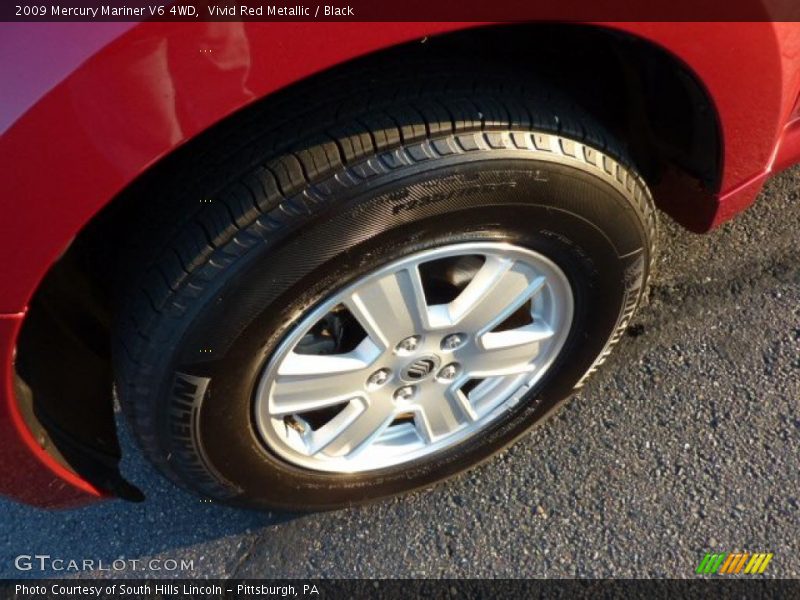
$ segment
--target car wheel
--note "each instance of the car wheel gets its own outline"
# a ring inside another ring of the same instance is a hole
[[[131,276],[126,301],[117,318],[115,359],[120,399],[147,456],[175,481],[207,497],[247,506],[327,510],[427,486],[484,461],[538,423],[584,382],[620,337],[644,293],[655,248],[655,216],[650,194],[622,150],[590,119],[561,101],[520,90],[511,93],[471,86],[469,96],[456,90],[423,92],[412,101],[390,99],[343,117],[335,131],[303,125],[310,130],[273,155],[266,151],[254,162],[238,162],[235,153],[190,217],[170,226],[158,253]]]

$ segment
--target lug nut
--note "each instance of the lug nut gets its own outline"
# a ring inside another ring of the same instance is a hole
[[[411,353],[415,351],[419,345],[420,341],[419,336],[410,336],[399,343],[396,348],[397,351],[403,353]]]
[[[415,386],[404,386],[397,389],[394,394],[394,399],[397,401],[409,401],[414,395],[416,390]]]
[[[441,369],[438,375],[439,379],[447,381],[451,380],[455,378],[459,371],[459,365],[456,363],[450,363]]]
[[[441,345],[442,350],[454,350],[463,345],[466,337],[462,334],[452,334],[447,336],[442,340]]]
[[[391,370],[384,368],[378,370],[371,374],[367,381],[368,386],[374,388],[379,387],[383,385],[388,381],[391,374]]]

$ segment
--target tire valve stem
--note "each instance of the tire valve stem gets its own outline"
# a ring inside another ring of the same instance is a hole
[[[284,421],[285,425],[287,429],[287,435],[290,428],[296,431],[302,435],[306,433],[306,428],[303,423],[293,416],[288,416]]]

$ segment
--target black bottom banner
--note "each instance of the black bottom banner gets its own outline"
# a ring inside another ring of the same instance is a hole
[[[400,580],[158,580],[45,579],[41,580],[8,580],[0,582],[0,598],[31,599],[116,598],[128,600],[142,600],[154,598],[231,599],[281,598],[324,599],[378,598],[382,600],[422,598],[446,599],[499,598],[645,598],[649,599],[704,598],[800,598],[800,580],[698,579],[694,580]]]

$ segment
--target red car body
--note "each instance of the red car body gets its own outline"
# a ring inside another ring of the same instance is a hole
[[[48,270],[93,217],[146,169],[226,116],[285,87],[345,61],[415,39],[480,26],[475,23],[228,23],[141,23],[3,24],[0,29],[0,80],[3,90],[0,149],[0,334],[0,494],[41,506],[69,506],[104,496],[105,492],[53,457],[27,425],[14,392],[14,357],[18,334],[33,296]],[[624,31],[666,51],[683,64],[704,87],[716,112],[721,140],[718,189],[698,191],[698,201],[712,208],[702,228],[714,227],[750,205],[769,175],[800,160],[800,24],[792,23],[602,23],[592,27]]]

